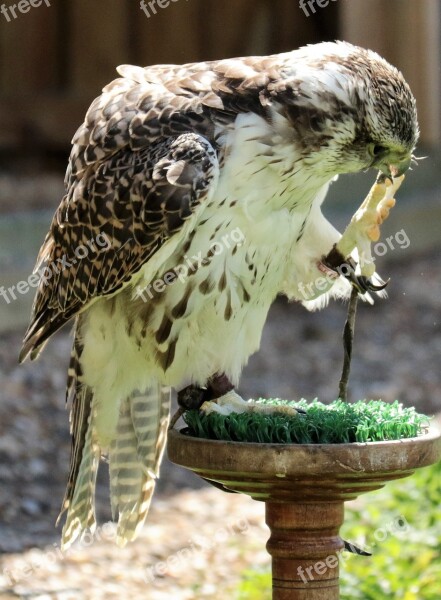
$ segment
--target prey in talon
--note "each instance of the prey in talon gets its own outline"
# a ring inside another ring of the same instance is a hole
[[[234,387],[225,374],[222,374],[211,377],[208,385],[205,389],[192,385],[178,392],[177,397],[180,408],[173,418],[181,416],[185,410],[198,409],[207,414],[211,412],[216,412],[226,415],[232,413],[252,412],[271,413],[277,412],[292,415],[306,412],[290,406],[276,406],[260,404],[251,400],[246,401],[234,391]]]
[[[180,65],[119,66],[118,75],[94,101],[75,135],[65,180],[66,189],[35,264],[40,279],[20,358],[36,359],[52,336],[68,321],[73,327],[73,345],[67,380],[67,396],[71,409],[72,454],[62,513],[66,513],[61,546],[66,549],[87,530],[95,529],[95,482],[101,455],[108,455],[112,512],[118,523],[117,542],[122,545],[136,537],[146,519],[166,442],[170,411],[170,389],[178,390],[181,405],[217,410],[258,410],[236,393],[242,371],[250,356],[258,350],[268,311],[279,294],[312,310],[323,308],[331,298],[349,298],[354,284],[368,297],[384,285],[369,262],[370,251],[412,157],[419,134],[414,96],[401,73],[376,53],[344,42],[326,42],[275,55],[232,58]],[[355,214],[343,236],[324,216],[321,207],[334,178],[369,169],[384,173]],[[337,269],[342,260],[355,265],[348,278]],[[77,253],[96,241],[93,252]],[[62,261],[70,268],[51,269]]]

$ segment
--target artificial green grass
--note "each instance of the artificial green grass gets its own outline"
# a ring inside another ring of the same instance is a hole
[[[259,399],[258,403],[274,405],[286,405],[305,410],[306,414],[291,416],[279,413],[265,414],[255,412],[233,413],[225,416],[215,412],[205,414],[197,410],[191,410],[184,413],[184,419],[188,427],[188,435],[208,439],[245,442],[297,444],[315,443],[332,444],[359,442],[372,442],[415,437],[426,432],[429,425],[429,418],[416,412],[414,408],[404,408],[398,401],[387,403],[380,400],[361,401],[351,404],[338,399],[327,406],[317,400],[310,402],[303,399],[296,402],[278,399]]]

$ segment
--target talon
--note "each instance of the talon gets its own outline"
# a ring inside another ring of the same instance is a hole
[[[350,270],[345,273],[344,272],[344,276],[357,290],[359,294],[363,295],[366,293],[367,289],[366,290],[363,280],[367,278],[360,276],[355,275],[355,270],[351,268]]]
[[[359,294],[363,295],[368,292],[377,293],[385,289],[389,283],[390,279],[386,281],[380,280],[379,285],[374,284],[368,277],[361,275],[356,275],[354,271],[352,270],[345,274],[345,278],[356,288]]]
[[[358,276],[358,280],[365,292],[379,292],[385,289],[389,283],[390,279],[389,279],[385,282],[381,280],[381,282],[379,285],[375,285],[371,280],[364,276]]]

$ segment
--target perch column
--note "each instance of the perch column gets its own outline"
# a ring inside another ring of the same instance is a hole
[[[267,501],[266,506],[266,521],[271,533],[266,548],[272,558],[273,600],[339,600],[339,554],[345,545],[338,534],[344,518],[344,502],[325,502],[283,503]]]

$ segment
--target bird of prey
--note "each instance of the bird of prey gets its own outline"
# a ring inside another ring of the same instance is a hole
[[[63,530],[64,548],[74,541],[85,528],[95,528],[94,489],[100,455],[108,455],[112,511],[118,519],[118,543],[133,539],[145,520],[165,443],[169,413],[169,390],[199,389],[215,399],[237,385],[242,368],[258,348],[268,311],[278,293],[312,308],[326,304],[322,298],[350,296],[351,284],[343,276],[328,277],[318,290],[314,285],[327,269],[322,260],[341,236],[322,214],[321,209],[329,184],[337,175],[374,168],[396,177],[408,169],[418,135],[415,101],[401,73],[375,53],[343,42],[323,43],[280,54],[177,65],[142,67],[125,65],[118,68],[119,75],[92,104],[75,136],[65,179],[66,191],[36,261],[41,277],[20,358],[36,358],[48,339],[69,320],[74,322],[74,338],[66,393],[71,406],[72,450],[69,479],[63,507],[68,513]],[[100,234],[107,244],[92,244]]]

